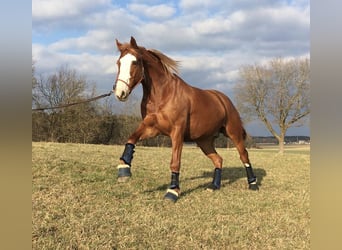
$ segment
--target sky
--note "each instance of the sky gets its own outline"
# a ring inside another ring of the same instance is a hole
[[[66,65],[96,84],[99,94],[106,93],[112,89],[117,70],[116,61],[119,55],[115,43],[116,38],[121,42],[129,42],[131,36],[135,37],[137,44],[147,48],[157,49],[176,60],[181,61],[180,77],[191,85],[205,89],[215,89],[223,92],[234,101],[233,86],[238,83],[239,70],[243,65],[263,63],[276,57],[288,58],[301,57],[310,57],[310,0],[283,1],[273,0],[261,0],[257,1],[245,0],[173,0],[169,1],[159,0],[122,0],[118,1],[104,0],[32,0],[32,58],[35,62],[36,74],[47,75],[56,72],[62,65]],[[251,135],[271,135],[260,123],[245,124]],[[310,131],[309,125],[288,130],[287,135],[309,135]],[[139,98],[141,89],[137,89],[135,98]]]

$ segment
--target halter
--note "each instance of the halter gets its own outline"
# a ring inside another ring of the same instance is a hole
[[[115,90],[118,81],[120,81],[125,84],[128,88],[129,89],[129,93],[131,93],[131,91],[132,91],[130,86],[128,82],[127,84],[127,82],[123,80],[118,78],[116,81],[114,88]]]
[[[118,77],[115,83],[114,88],[115,90],[116,86],[116,85],[118,81],[120,81],[126,85],[128,88],[130,94],[132,90],[132,88],[129,84],[129,83],[124,80],[123,80],[119,78]],[[142,73],[141,79],[137,82],[141,82],[145,77],[145,74],[143,62],[141,59]]]

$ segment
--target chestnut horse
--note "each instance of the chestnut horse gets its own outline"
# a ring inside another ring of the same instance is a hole
[[[257,182],[244,143],[246,133],[238,112],[228,97],[220,92],[213,90],[204,90],[188,85],[176,74],[178,70],[178,62],[157,51],[138,46],[135,39],[131,37],[130,43],[123,44],[116,40],[117,48],[121,54],[117,62],[118,68],[117,78],[113,90],[118,100],[126,101],[131,92],[138,83],[142,83],[143,93],[141,105],[141,112],[143,120],[135,131],[128,139],[118,167],[118,181],[123,182],[131,178],[131,166],[135,145],[138,141],[162,134],[170,137],[172,142],[172,154],[170,166],[171,172],[171,183],[164,198],[176,201],[180,194],[179,177],[183,142],[193,141],[200,147],[204,154],[212,160],[215,168],[212,182],[209,188],[213,190],[219,189],[221,184],[222,158],[217,153],[214,147],[214,140],[218,134],[222,133],[233,141],[239,153],[242,162],[246,170],[249,189],[257,190]]]

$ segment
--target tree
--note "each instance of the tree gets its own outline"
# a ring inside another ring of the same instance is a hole
[[[279,141],[279,152],[283,154],[284,148],[284,141],[287,130],[293,126],[302,126],[310,113],[310,98],[309,94],[310,82],[310,64],[308,58],[287,60],[280,58],[276,58],[263,65],[251,65],[243,66],[240,70],[240,82],[235,86],[234,90],[237,106],[245,121],[250,121],[256,118],[260,119],[273,136]]]
[[[93,132],[96,128],[94,119],[97,119],[94,104],[84,104],[63,109],[50,110],[40,113],[34,113],[32,117],[33,136],[40,140],[63,142],[84,142],[88,140],[92,137]],[[80,101],[86,98],[86,93],[88,90],[93,97],[95,89],[89,91],[87,82],[85,78],[81,76],[74,70],[70,69],[66,66],[61,66],[57,73],[52,74],[46,78],[41,76],[37,78],[32,77],[32,84],[33,88],[32,91],[33,101],[32,105],[35,107],[51,107],[74,102]],[[32,72],[34,76],[34,68],[32,65]],[[45,138],[40,134],[44,132]]]
[[[128,136],[138,126],[140,118],[136,115],[118,114],[114,114],[113,112],[129,113],[125,109],[129,110],[131,109],[138,110],[136,101],[125,102],[128,106],[121,110],[116,106],[115,99],[111,98],[95,102],[89,102],[64,108],[56,109],[50,109],[32,113],[32,141],[39,141],[69,142],[78,143],[124,144]],[[91,86],[84,77],[79,75],[76,71],[64,66],[60,67],[58,71],[50,75],[36,77],[35,72],[34,63],[32,63],[32,107],[40,108],[43,107],[52,107],[84,100],[95,96],[96,91],[95,86]]]
[[[35,65],[34,67],[35,62],[32,59],[32,106],[38,101],[37,98],[35,89],[37,86],[37,80],[35,76]]]
[[[38,79],[36,78],[35,88],[33,90],[33,94],[36,98],[35,105],[38,106],[55,106],[68,103],[79,100],[81,99],[83,94],[87,87],[87,83],[85,78],[83,76],[79,76],[76,70],[69,69],[67,66],[61,66],[58,72],[51,75],[46,79],[41,76]]]

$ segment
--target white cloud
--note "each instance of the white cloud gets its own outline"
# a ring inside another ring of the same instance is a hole
[[[76,70],[79,74],[83,75],[90,81],[97,83],[98,89],[107,91],[111,89],[115,78],[115,75],[117,71],[115,62],[116,58],[112,55],[97,55],[86,53],[77,54],[73,54],[55,51],[48,47],[40,45],[32,45],[32,57],[35,62],[35,66],[37,71],[37,74],[48,75],[56,72],[59,67],[63,65],[67,65],[71,68]]]
[[[197,21],[193,23],[192,27],[196,30],[194,31],[200,33],[198,34],[203,34],[207,35],[221,33],[229,32],[232,28],[232,24],[230,20],[226,19],[221,18],[223,17],[220,17],[216,18],[212,18],[204,20]]]
[[[51,44],[49,47],[51,50],[58,51],[67,51],[80,52],[84,51],[95,52],[99,53],[100,52],[104,52],[113,50],[114,46],[114,36],[107,31],[109,30],[91,30],[85,35],[80,37],[63,39]]]
[[[57,0],[48,0],[50,1],[42,0],[32,0],[32,15],[33,19],[48,19],[61,18],[70,17],[82,14],[86,12],[95,10],[102,6],[109,6],[111,0],[100,0],[96,1],[88,0],[73,0],[69,1]]]
[[[129,4],[128,7],[129,10],[137,14],[141,14],[148,18],[160,20],[165,19],[167,19],[171,17],[175,14],[176,10],[174,7],[165,4],[155,5],[137,4]]]
[[[205,11],[213,8],[217,8],[219,6],[223,6],[227,5],[227,1],[221,0],[215,0],[217,1],[209,0],[181,0],[179,4],[180,7],[184,10],[189,11],[193,11],[200,10]]]
[[[192,25],[196,32],[200,34],[208,35],[213,34],[227,34],[230,32],[236,32],[239,28],[239,26],[243,24],[245,22],[246,18],[246,13],[242,11],[237,11],[232,13],[232,14],[228,16],[224,15],[215,15],[217,16],[207,18],[203,20],[195,20]]]
[[[305,55],[309,53],[310,10],[308,1],[293,1],[289,4],[283,1],[262,0],[255,4],[248,0],[237,1],[185,0],[169,3],[162,3],[158,0],[152,0],[149,4],[138,1],[127,1],[121,6],[111,4],[109,0],[91,1],[76,0],[70,2],[33,0],[33,35],[38,37],[51,36],[55,35],[54,25],[58,25],[60,32],[65,32],[65,36],[59,33],[57,37],[53,37],[52,42],[44,45],[37,42],[33,45],[33,55],[37,63],[36,68],[42,70],[54,70],[59,67],[61,63],[66,63],[99,79],[104,76],[107,81],[113,81],[108,75],[116,73],[115,63],[117,54],[114,38],[118,38],[122,42],[128,42],[131,35],[135,36],[139,45],[149,48],[155,48],[176,59],[182,61],[181,76],[190,83],[200,87],[223,89],[227,93],[236,79],[237,69],[244,64],[255,63],[275,57],[280,56],[284,57]],[[81,31],[73,34],[74,30]]]

